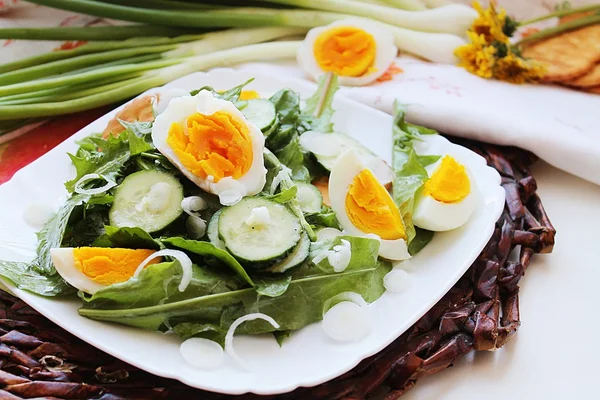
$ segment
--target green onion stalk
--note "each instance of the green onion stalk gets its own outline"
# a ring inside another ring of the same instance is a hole
[[[196,71],[200,71],[219,66],[233,65],[256,60],[269,60],[294,57],[300,42],[296,41],[281,41],[268,43],[254,44],[212,52],[207,54],[186,57],[163,64],[160,68],[150,69],[142,69],[143,73],[137,77],[122,81],[117,86],[113,83],[95,88],[93,94],[89,92],[81,93],[82,97],[68,100],[15,105],[5,104],[0,104],[0,120],[7,120],[37,117],[44,117],[72,113],[114,103],[128,99],[151,88],[163,85],[173,80]],[[94,80],[93,73],[88,79]]]

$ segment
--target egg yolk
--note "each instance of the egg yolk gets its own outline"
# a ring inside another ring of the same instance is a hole
[[[373,66],[376,56],[376,42],[372,35],[361,29],[349,26],[343,26],[330,29],[319,35],[315,41],[313,48],[314,57],[321,69],[328,72],[333,72],[341,76],[358,77],[374,71]]]
[[[100,284],[109,285],[126,281],[131,278],[142,261],[152,254],[155,250],[135,249],[106,248],[82,247],[73,249],[75,263],[75,267],[92,280]],[[148,264],[153,264],[162,260],[157,257]]]
[[[444,156],[441,161],[440,165],[425,184],[423,194],[434,198],[435,200],[446,203],[454,203],[463,200],[470,192],[470,182],[464,166],[460,164],[451,156]]]
[[[246,100],[250,100],[260,98],[260,96],[257,91],[251,90],[243,90],[240,94],[239,100],[245,101]]]
[[[185,168],[195,175],[204,179],[211,175],[216,183],[224,177],[230,177],[237,179],[245,174],[251,167],[253,160],[253,148],[250,133],[247,126],[226,112],[219,111],[211,115],[196,113],[188,117],[185,123],[185,128],[179,123],[173,123],[168,131],[167,143],[173,150]]]
[[[345,206],[346,212],[352,224],[364,233],[373,233],[386,240],[406,239],[407,237],[404,225],[399,211],[386,189],[376,178],[370,170],[366,169],[355,176],[346,195]]]

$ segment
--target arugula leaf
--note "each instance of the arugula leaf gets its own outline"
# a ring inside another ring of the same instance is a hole
[[[332,132],[333,128],[331,121],[334,111],[332,105],[335,94],[339,88],[338,79],[337,75],[331,73],[327,73],[319,78],[317,91],[306,102],[306,106],[302,113],[301,117],[305,130],[313,130],[325,133]]]
[[[433,164],[438,161],[441,157],[442,156],[432,155],[417,155],[417,158],[420,164],[424,167],[426,167]]]
[[[225,338],[226,332],[217,325],[208,323],[190,323],[185,322],[174,325],[172,328],[175,334],[179,336],[183,341],[193,337],[202,337],[217,342],[223,347],[225,346]]]
[[[301,148],[297,137],[289,142],[285,147],[275,153],[281,163],[288,167],[292,172],[291,178],[295,181],[310,183],[312,176],[309,170],[305,165],[305,155]]]
[[[134,288],[132,280],[121,284],[111,286],[98,292],[84,304],[79,313],[83,316],[97,320],[110,321],[152,330],[166,331],[169,327],[188,322],[186,332],[191,332],[190,327],[205,327],[209,324],[216,325],[224,332],[238,316],[256,312],[265,313],[275,319],[280,325],[279,331],[296,330],[322,319],[322,313],[325,302],[338,294],[349,291],[358,293],[368,302],[374,301],[384,293],[383,277],[391,268],[388,263],[378,263],[335,274],[323,274],[293,279],[284,293],[278,297],[261,296],[254,288],[240,289],[205,295],[194,295],[195,290],[187,290],[178,296],[188,298],[175,301],[170,297],[163,301],[165,290],[160,286],[169,273],[177,272],[172,270],[155,277],[159,264],[151,265],[141,274]],[[245,323],[238,329],[239,333],[253,334],[271,332],[275,330],[270,324],[258,320]],[[152,286],[151,292],[158,292],[150,302],[146,297],[151,295],[148,291],[148,286]],[[151,285],[143,280],[152,280],[155,284]],[[176,290],[175,284],[168,283],[173,286],[172,290]],[[106,308],[109,303],[112,309]]]
[[[311,243],[309,255],[309,259],[314,266],[323,273],[335,273],[327,258],[322,259],[318,264],[314,264],[312,260],[326,251],[331,250],[334,246],[342,244],[342,240],[346,240],[350,243],[351,249],[351,259],[345,271],[350,271],[362,268],[366,266],[373,266],[377,264],[379,248],[380,244],[378,240],[370,238],[351,236],[339,236],[330,239]],[[295,276],[302,275],[309,273],[313,273],[310,268],[299,269]]]
[[[300,96],[294,91],[287,89],[283,89],[271,96],[269,100],[275,107],[279,122],[283,125],[295,125],[298,123],[298,119],[300,115]]]
[[[205,262],[210,262],[210,258],[218,260],[220,265],[224,264],[228,267],[241,278],[250,285],[254,286],[254,283],[240,263],[231,255],[228,252],[218,248],[209,242],[205,242],[192,240],[188,240],[178,237],[174,237],[161,240],[164,244],[179,248],[203,257]]]
[[[256,292],[261,295],[269,297],[278,297],[284,294],[287,290],[291,282],[292,278],[290,275],[286,277],[268,278],[264,278],[259,282],[255,288]]]
[[[52,275],[43,275],[34,269],[32,264],[20,262],[0,261],[0,275],[14,283],[17,288],[38,294],[44,296],[53,296],[71,294],[77,291],[67,284],[58,274]]]
[[[282,346],[285,340],[291,336],[292,332],[291,330],[287,330],[285,331],[277,331],[273,332],[273,335],[275,338],[280,347]]]
[[[112,247],[138,249],[151,249],[158,250],[162,247],[160,242],[152,238],[152,236],[142,229],[138,227],[124,227],[120,228],[108,225],[104,227],[105,229],[105,234],[94,241],[93,246],[96,247]]]
[[[37,251],[37,256],[32,265],[33,270],[41,274],[49,277],[57,274],[50,257],[50,249],[60,247],[71,215],[76,208],[89,200],[90,195],[76,194],[69,198],[58,212],[47,222],[42,230],[37,233],[38,242]]]
[[[408,250],[410,254],[414,256],[416,254],[422,250],[433,238],[435,232],[415,227],[416,231],[416,234],[414,238],[408,246]]]
[[[89,214],[71,226],[68,226],[62,242],[67,247],[76,247],[89,246],[100,237],[106,233],[104,228],[108,220],[106,213],[101,213],[97,212]]]
[[[273,201],[283,204],[287,203],[291,201],[296,198],[297,193],[298,189],[296,185],[295,185],[283,190],[276,194],[263,196],[266,198]]]
[[[121,309],[156,306],[193,298],[223,293],[240,289],[247,285],[229,274],[223,274],[194,264],[192,268],[192,277],[190,283],[184,292],[180,292],[178,288],[182,275],[182,270],[178,261],[152,264],[143,270],[137,278],[132,278],[127,281],[109,286],[98,291],[93,295],[81,295],[84,302],[84,308]]]
[[[107,180],[115,181],[125,163],[129,160],[130,156],[129,146],[128,142],[129,132],[125,131],[116,137],[112,136],[106,139],[96,136],[91,136],[82,141],[79,149],[75,155],[69,154],[72,162],[76,169],[76,177],[65,184],[68,191],[72,193],[77,182],[84,176],[88,174],[95,173],[102,176]]]
[[[153,122],[149,121],[138,121],[130,122],[118,119],[118,121],[124,128],[132,133],[138,137],[143,137],[151,133],[153,124]]]
[[[428,175],[421,161],[428,164],[436,161],[440,158],[436,156],[418,156],[414,150],[414,140],[420,140],[419,136],[424,133],[429,134],[436,132],[420,126],[409,124],[405,121],[405,109],[396,101],[394,104],[393,146],[392,159],[392,166],[394,173],[394,178],[392,183],[394,200],[400,211],[403,219],[408,239],[409,246],[415,237],[416,233],[412,218],[414,206],[414,200],[418,192],[428,178]]]
[[[128,137],[129,151],[132,156],[136,155],[156,149],[150,139],[150,135],[139,136],[133,131],[125,131],[128,132]]]
[[[323,205],[321,211],[318,213],[306,214],[306,219],[308,223],[314,226],[330,227],[332,228],[341,229],[335,213],[331,208]]]
[[[239,85],[225,91],[216,91],[213,87],[209,86],[204,86],[199,89],[191,91],[190,93],[193,97],[201,91],[206,90],[212,92],[213,96],[216,98],[228,101],[235,103],[239,101],[239,97],[245,86],[246,86],[254,80],[254,78],[252,78]]]

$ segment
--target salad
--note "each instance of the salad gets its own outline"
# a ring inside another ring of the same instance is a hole
[[[388,289],[393,291],[392,272],[395,263],[410,259],[430,242],[435,232],[462,227],[478,205],[477,188],[468,168],[450,155],[419,155],[415,150],[422,136],[437,132],[405,121],[403,107],[397,103],[394,118],[391,166],[350,135],[332,130],[333,99],[338,86],[335,74],[322,76],[315,94],[304,101],[296,92],[284,88],[269,97],[244,89],[250,81],[226,91],[204,87],[190,93],[178,90],[161,92],[138,99],[127,105],[103,131],[81,140],[76,154],[69,154],[77,175],[65,184],[70,196],[38,235],[37,258],[31,263],[0,261],[0,274],[18,287],[45,296],[80,296],[82,316],[162,332],[173,332],[184,339],[203,338],[227,346],[234,332],[248,334],[273,333],[280,343],[293,332],[326,317],[323,326],[332,338],[353,340],[327,317],[343,303],[355,303],[359,308],[378,299]]]

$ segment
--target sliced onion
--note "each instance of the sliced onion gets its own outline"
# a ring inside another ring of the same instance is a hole
[[[277,330],[280,326],[273,318],[265,314],[261,313],[251,313],[253,314],[248,314],[239,318],[234,321],[227,332],[225,339],[225,350],[228,355],[234,360],[243,368],[247,370],[251,370],[245,361],[240,358],[236,353],[233,347],[233,339],[235,331],[239,325],[245,322],[258,319],[262,319],[270,324]]]
[[[178,250],[164,249],[166,250],[161,250],[154,253],[145,259],[137,268],[133,276],[134,277],[138,277],[141,272],[148,263],[154,259],[158,257],[166,256],[174,258],[179,261],[182,268],[182,277],[178,288],[180,292],[185,291],[191,280],[192,274],[192,260],[183,252]]]
[[[322,241],[330,239],[343,235],[343,233],[339,230],[335,228],[327,227],[321,229],[316,233],[317,237],[317,241]]]
[[[181,209],[189,215],[196,215],[195,213],[199,211],[203,210],[207,208],[207,203],[202,197],[198,196],[190,196],[183,199],[181,203]]]
[[[108,180],[108,179],[98,174],[87,174],[80,178],[75,185],[74,191],[80,194],[93,195],[103,193],[112,188],[117,186],[116,182]],[[87,183],[97,179],[104,179],[107,183],[103,186],[98,188],[88,189],[83,189],[82,186]]]
[[[405,291],[409,288],[411,283],[410,276],[405,270],[399,268],[395,268],[385,275],[383,282],[385,289],[393,293],[400,293]]]
[[[191,338],[184,341],[180,346],[180,352],[184,360],[193,367],[201,369],[213,369],[218,367],[224,362],[224,352],[222,347],[217,342],[204,338]]]
[[[192,214],[187,218],[186,223],[186,229],[191,238],[197,240],[201,238],[205,235],[207,227],[206,221],[198,216]]]
[[[343,292],[327,300],[324,305],[322,326],[326,334],[331,338],[340,342],[355,342],[361,339],[369,333],[371,326],[371,317],[367,308],[368,304],[359,293],[351,292]]]
[[[242,193],[239,191],[235,189],[229,189],[223,191],[218,194],[219,199],[221,204],[225,206],[231,206],[237,204],[243,197]]]
[[[333,268],[335,272],[343,272],[348,266],[350,262],[352,256],[351,251],[351,245],[348,240],[342,239],[342,244],[334,246],[332,250],[330,250],[327,257],[330,264]]]
[[[270,189],[270,193],[273,194],[275,193],[278,187],[281,183],[284,180],[290,177],[292,172],[287,166],[283,165],[281,165],[281,169],[277,175],[273,178]]]

